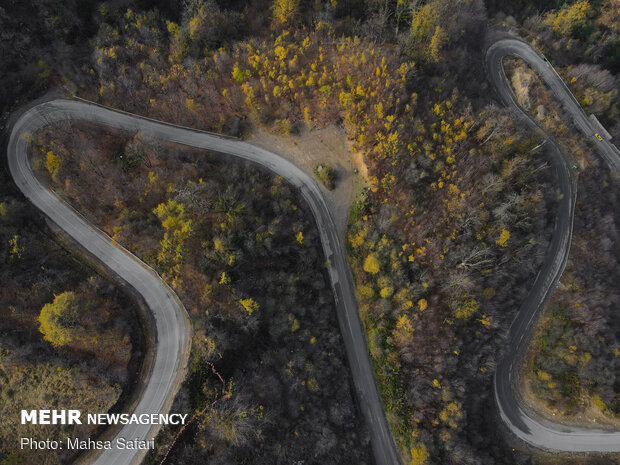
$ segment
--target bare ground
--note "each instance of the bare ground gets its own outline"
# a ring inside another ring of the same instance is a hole
[[[348,213],[351,203],[364,184],[363,178],[356,174],[365,172],[361,155],[354,161],[343,129],[334,125],[323,128],[311,130],[304,129],[299,135],[275,135],[260,128],[254,128],[248,138],[248,142],[267,149],[284,157],[294,162],[308,173],[314,176],[313,170],[318,163],[327,162],[333,167],[336,173],[336,188],[331,191],[325,190],[328,201],[332,204],[336,225],[340,233],[344,234]]]

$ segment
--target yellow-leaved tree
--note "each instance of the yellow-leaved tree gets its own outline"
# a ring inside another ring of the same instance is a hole
[[[299,0],[275,0],[273,6],[273,22],[276,27],[285,27],[293,22],[298,10],[299,6]]]
[[[398,346],[402,346],[409,342],[413,341],[413,336],[414,330],[411,321],[407,315],[403,314],[397,319],[395,331],[394,329],[393,333],[393,337],[394,341]]]
[[[176,278],[180,272],[181,264],[183,260],[184,248],[185,242],[191,237],[193,225],[191,219],[185,219],[185,209],[183,204],[169,198],[167,203],[160,203],[153,211],[160,220],[165,231],[164,238],[160,241],[161,249],[157,257],[159,265],[173,282],[173,287],[176,287]]]
[[[508,230],[504,229],[501,230],[500,236],[496,243],[502,247],[506,247],[509,239],[510,238],[510,234]]]
[[[411,36],[414,41],[421,43],[428,41],[428,40],[434,32],[437,21],[437,12],[433,10],[433,6],[429,4],[426,4],[416,10],[413,16],[411,28]]]
[[[548,13],[545,17],[544,24],[552,28],[555,33],[564,36],[568,36],[574,33],[575,31],[584,26],[587,19],[587,15],[591,8],[589,3],[587,0],[583,0],[572,4],[573,5],[566,5],[558,11]]]
[[[428,50],[428,56],[429,60],[436,63],[440,61],[441,56],[440,54],[444,46],[448,42],[448,37],[447,35],[441,26],[437,25],[433,34],[431,38]]]
[[[473,296],[469,295],[465,295],[461,303],[456,309],[454,313],[456,318],[463,319],[467,319],[471,317],[479,308],[479,304]]]
[[[374,254],[369,254],[365,260],[363,267],[364,271],[371,274],[376,274],[378,273],[380,269],[380,265],[378,261],[378,260]]]
[[[411,460],[407,465],[424,465],[429,457],[428,451],[424,443],[420,443],[410,449]]]
[[[56,178],[61,166],[61,161],[60,157],[56,155],[51,151],[47,152],[45,165],[52,178],[52,180],[56,181]]]
[[[79,303],[77,297],[73,292],[67,291],[55,296],[53,302],[44,305],[39,316],[40,330],[45,340],[49,342],[55,347],[59,347],[68,344],[72,339],[71,328],[75,326],[77,322],[79,314]]]
[[[251,315],[253,312],[258,310],[259,308],[259,304],[251,298],[247,298],[249,299],[242,299],[241,298],[240,303],[245,310]]]

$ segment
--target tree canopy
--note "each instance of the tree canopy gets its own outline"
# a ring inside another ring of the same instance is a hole
[[[72,335],[71,328],[76,325],[79,313],[79,302],[74,292],[68,291],[55,296],[53,302],[44,305],[39,316],[40,330],[45,340],[49,342],[55,347],[59,347],[68,344],[72,339]]]

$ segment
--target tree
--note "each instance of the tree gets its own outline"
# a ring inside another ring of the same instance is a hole
[[[416,42],[420,43],[426,41],[433,33],[435,29],[437,19],[437,15],[436,11],[433,11],[433,6],[430,4],[426,4],[417,10],[414,14],[411,29],[411,38]]]
[[[583,0],[570,5],[566,5],[556,13],[551,12],[546,15],[545,20],[545,24],[553,29],[553,31],[562,36],[569,36],[574,33],[585,24],[589,10],[590,12],[590,5],[587,0]]]
[[[395,30],[395,34],[398,35],[401,22],[405,18],[409,16],[414,9],[418,7],[420,0],[413,0],[415,1],[407,0],[397,0],[394,13]]]
[[[220,402],[206,412],[199,425],[200,429],[217,439],[233,446],[241,446],[248,443],[255,436],[258,422],[252,409],[248,405],[243,405],[236,395],[232,401]]]
[[[445,423],[448,427],[453,428],[457,428],[459,422],[463,417],[462,407],[460,403],[456,401],[454,401],[447,404],[445,408],[440,412],[440,420]]]
[[[150,161],[146,153],[142,139],[141,133],[137,132],[130,142],[126,145],[123,153],[120,158],[125,169],[131,170],[139,166],[144,163],[150,167],[151,165]]]
[[[332,190],[335,186],[335,171],[329,163],[320,163],[315,166],[314,171],[315,175],[319,178],[328,189]]]
[[[411,460],[408,465],[421,465],[425,464],[430,455],[424,443],[420,443],[410,449]]]
[[[376,274],[379,272],[380,266],[378,261],[375,255],[373,254],[369,254],[365,260],[363,267],[364,271],[371,274]]]
[[[60,169],[61,164],[61,160],[59,156],[55,155],[52,151],[48,151],[47,153],[45,165],[52,178],[52,180],[56,181],[57,175]]]
[[[68,291],[55,296],[53,302],[44,305],[39,316],[40,330],[45,340],[49,342],[55,347],[59,347],[67,344],[72,341],[71,328],[75,326],[78,320],[79,312],[79,302],[74,292]]]
[[[181,63],[187,56],[189,47],[187,34],[182,33],[177,23],[168,21],[167,24],[168,31],[170,34],[170,49],[169,60],[173,63]]]
[[[167,272],[171,272],[172,281],[173,287],[181,265],[184,259],[185,243],[193,233],[193,223],[191,219],[186,219],[186,214],[184,205],[169,198],[168,202],[159,204],[153,211],[160,220],[162,225],[165,229],[164,238],[160,241],[161,249],[157,257],[159,265]]]
[[[259,305],[253,298],[249,298],[247,299],[242,299],[241,298],[240,303],[242,306],[250,315],[255,311],[259,310]]]
[[[502,230],[499,237],[499,239],[495,242],[502,247],[506,247],[510,236],[509,230],[503,229]]]
[[[299,6],[299,0],[275,0],[273,6],[273,22],[276,27],[286,27],[292,23],[298,10]]]
[[[412,341],[414,329],[409,318],[406,314],[402,314],[402,315],[398,317],[395,330],[393,332],[393,337],[395,342],[398,346],[402,346],[407,343]]]
[[[21,245],[20,242],[20,238],[18,234],[15,234],[9,241],[10,251],[10,255],[13,257],[21,258],[22,254],[25,250],[25,246]]]
[[[448,37],[441,26],[436,26],[432,37],[429,46],[428,53],[430,61],[437,63],[441,59],[440,53],[448,39]]]
[[[186,44],[188,54],[195,58],[208,55],[209,51],[215,49],[225,41],[234,39],[242,28],[240,14],[233,11],[220,8],[215,0],[190,0],[185,3],[183,14],[184,19],[180,35]]]
[[[465,295],[461,303],[455,311],[455,317],[461,319],[466,319],[472,316],[479,308],[479,303],[470,295]]]

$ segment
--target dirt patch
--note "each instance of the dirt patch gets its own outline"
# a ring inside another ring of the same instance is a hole
[[[368,181],[368,169],[366,164],[364,160],[364,156],[362,152],[356,151],[358,152],[353,153],[353,161],[357,169],[360,176],[364,181]]]
[[[522,67],[518,67],[514,72],[511,79],[517,102],[520,106],[526,110],[531,110],[531,104],[529,92],[534,80],[534,74],[531,70],[525,69]]]
[[[284,136],[275,135],[259,128],[255,128],[248,138],[249,142],[265,148],[294,162],[308,173],[316,178],[313,172],[316,165],[325,162],[329,163],[336,172],[336,181],[334,190],[330,191],[326,190],[328,200],[331,204],[335,222],[340,232],[344,233],[349,208],[360,183],[357,171],[364,176],[358,162],[353,162],[352,154],[349,150],[344,129],[331,125],[324,128],[313,130],[304,129],[300,134]],[[360,155],[364,172],[368,172]]]

